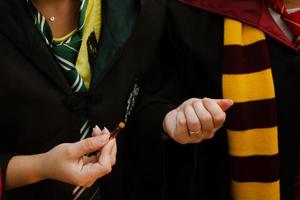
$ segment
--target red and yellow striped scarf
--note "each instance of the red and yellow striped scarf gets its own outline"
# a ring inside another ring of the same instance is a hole
[[[231,192],[234,200],[280,200],[280,195],[279,174],[278,137],[274,86],[268,51],[264,33],[255,28],[231,19],[225,19],[224,24],[224,60],[222,80],[224,98],[230,98],[236,103],[229,113],[227,118],[228,124],[228,134],[229,152],[231,159],[231,173],[232,177],[231,186]]]

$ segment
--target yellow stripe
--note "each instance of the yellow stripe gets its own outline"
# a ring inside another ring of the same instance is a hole
[[[232,195],[234,200],[279,200],[280,196],[279,181],[268,183],[248,182],[244,183],[233,181],[232,182]]]
[[[275,94],[271,68],[257,72],[245,74],[223,74],[223,94],[224,98],[230,98],[239,103],[275,98]],[[277,127],[272,128],[248,130],[246,131],[233,131],[229,130],[228,135],[229,149],[229,153],[234,156],[268,155],[275,155],[278,151]],[[280,190],[279,181],[269,183],[249,182],[242,183],[240,182],[232,181],[232,196],[234,200],[280,200]],[[265,39],[264,33],[257,29],[241,23],[232,19],[225,19],[224,24],[224,45],[237,45],[244,46],[252,44]]]
[[[225,31],[224,36],[224,45],[237,45],[246,46],[265,39],[265,37],[264,33],[256,28],[243,24],[241,22],[230,19],[225,19],[224,26],[227,27],[223,30]]]
[[[101,28],[101,0],[89,0],[85,18],[85,24],[83,32],[82,41],[81,47],[79,53],[76,63],[76,69],[83,79],[86,87],[88,89],[90,84],[91,78],[91,72],[88,57],[87,46],[87,42],[86,42],[88,38],[93,31],[95,32],[97,41],[99,41],[100,32]]]
[[[228,130],[228,135],[229,151],[230,155],[235,156],[242,156],[265,155],[274,155],[278,153],[278,140],[277,127],[271,127],[273,128],[268,128],[254,129],[243,131],[236,131]]]
[[[271,99],[275,97],[275,94],[271,69],[267,69],[259,72],[250,73],[246,74],[237,74],[239,75],[225,74],[223,76],[223,94],[224,98],[229,98],[236,102],[245,102],[259,100],[267,99]]]
[[[58,43],[62,42],[66,40],[74,34],[77,30],[78,29],[74,29],[74,30],[64,36],[56,38],[53,38],[54,42]]]

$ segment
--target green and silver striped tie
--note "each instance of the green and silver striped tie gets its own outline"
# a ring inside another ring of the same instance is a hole
[[[85,17],[86,11],[88,4],[88,0],[82,0],[80,8],[80,12],[78,26],[77,30],[68,38],[64,41],[60,42],[56,42],[53,37],[52,32],[45,18],[34,6],[31,1],[32,0],[27,0],[36,26],[40,32],[44,40],[49,47],[57,62],[61,68],[64,73],[67,80],[71,88],[74,93],[82,93],[87,92],[87,88],[84,83],[83,79],[78,72],[75,66],[81,45],[84,26],[85,26]],[[73,200],[84,199],[99,199],[99,188],[96,186],[87,189],[80,187],[76,187],[73,192]],[[84,139],[91,134],[91,129],[90,122],[86,116],[81,116],[83,120],[82,121],[82,125],[80,131],[80,140]]]
[[[78,72],[75,66],[81,44],[84,25],[85,25],[85,14],[88,3],[88,0],[83,0],[80,9],[80,13],[77,31],[66,40],[58,43],[54,39],[50,28],[44,16],[35,8],[30,0],[27,0],[33,15],[35,24],[42,36],[47,45],[49,46],[57,62],[63,71],[68,82],[71,88],[74,93],[87,92],[87,89],[84,83],[83,79]],[[80,128],[81,140],[87,137],[90,130],[89,121],[84,119],[83,124],[81,130]]]

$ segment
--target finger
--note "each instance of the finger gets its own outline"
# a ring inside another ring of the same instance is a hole
[[[89,163],[94,163],[98,161],[97,156],[84,156],[83,159],[83,164],[85,165]]]
[[[173,140],[174,139],[178,142],[182,144],[186,144],[190,138],[189,137],[187,123],[187,121],[183,112],[181,111],[180,110],[177,114],[176,119],[176,128],[172,136],[173,136]]]
[[[204,98],[203,100],[203,104],[206,109],[211,115],[213,120],[214,126],[214,128],[220,128],[223,124],[225,120],[226,115],[225,113],[217,103],[211,99],[207,98]]]
[[[102,131],[103,134],[110,135],[110,131],[105,127],[104,128]]]
[[[165,132],[171,136],[175,131],[176,127],[177,113],[178,113],[176,109],[175,109],[171,111],[165,116],[165,117],[163,121],[163,128]]]
[[[101,135],[107,135],[110,139],[110,133],[106,127],[103,127],[105,128],[101,131]],[[100,152],[97,153],[97,157],[99,157],[102,149],[101,147],[98,151]],[[97,127],[97,126],[96,125],[96,127]]]
[[[233,100],[229,99],[214,99],[215,102],[220,106],[223,111],[225,111],[229,109],[234,103]]]
[[[195,98],[191,98],[189,99],[184,102],[179,106],[178,106],[176,110],[179,112],[180,111],[184,111],[184,108],[189,105],[190,105],[194,104],[192,103],[201,99]]]
[[[111,159],[110,154],[113,148],[114,144],[114,142],[113,141],[109,141],[103,148],[100,155],[98,159],[98,162],[94,163],[89,163],[86,165],[85,166],[85,172],[89,178],[91,180],[99,178],[111,172],[112,168]]]
[[[187,125],[189,132],[193,132],[197,133],[197,132],[201,131],[201,125],[197,115],[192,106],[186,106],[184,110],[184,112],[186,120]]]
[[[212,133],[214,132],[214,126],[213,121],[211,115],[206,109],[203,104],[202,101],[195,101],[193,104],[194,109],[199,119],[200,120],[202,133],[204,138],[210,138]]]
[[[108,142],[103,148],[99,157],[98,162],[100,165],[101,166],[106,169],[108,168],[108,169],[112,167],[111,153],[115,144],[115,140],[112,140]]]
[[[187,132],[188,130],[187,123],[184,113],[181,111],[180,110],[177,114],[176,119],[176,128],[178,132]]]
[[[94,137],[97,136],[101,136],[102,134],[102,132],[100,128],[96,125],[95,128],[93,128],[92,136]]]
[[[115,165],[116,161],[117,148],[116,139],[114,139],[109,142],[111,142],[115,143],[113,145],[113,147],[110,154],[111,164],[113,167]]]
[[[80,141],[75,143],[71,144],[71,149],[72,155],[79,157],[80,157],[86,154],[94,152],[98,150],[106,144],[109,140],[109,135],[105,134],[103,134],[103,135],[95,137],[91,137]]]

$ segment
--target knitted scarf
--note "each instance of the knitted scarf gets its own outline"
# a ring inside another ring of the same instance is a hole
[[[280,200],[280,195],[279,174],[278,137],[274,86],[268,51],[264,33],[255,28],[231,19],[225,19],[224,24],[224,59],[222,80],[223,92],[224,98],[230,98],[236,103],[227,116],[228,127],[227,133],[228,135],[229,152],[231,159],[231,191],[233,200]]]

